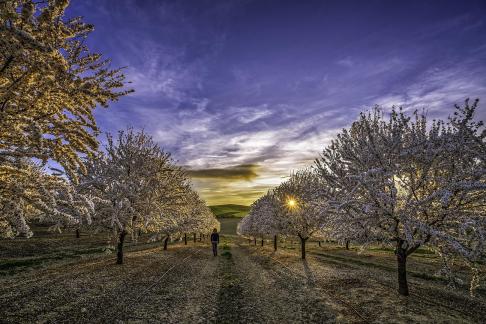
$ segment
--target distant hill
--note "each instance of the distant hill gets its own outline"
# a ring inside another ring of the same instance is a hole
[[[241,218],[245,216],[246,216],[249,211],[250,207],[248,206],[233,204],[228,204],[224,205],[221,205],[209,206],[213,213],[219,218]]]

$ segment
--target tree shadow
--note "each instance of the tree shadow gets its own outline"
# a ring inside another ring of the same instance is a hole
[[[302,262],[304,269],[305,276],[307,280],[307,284],[311,286],[315,286],[316,284],[316,279],[314,274],[310,268],[308,263],[307,260],[302,260]]]

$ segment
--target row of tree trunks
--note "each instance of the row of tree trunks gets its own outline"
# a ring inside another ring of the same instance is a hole
[[[402,247],[404,241],[398,241],[396,250],[398,269],[398,274],[399,292],[401,295],[408,296],[409,294],[406,270],[407,253],[407,249]],[[120,235],[120,240],[118,246],[118,256],[117,263],[122,265],[123,261],[123,243],[126,232],[123,231]],[[306,241],[309,239],[303,237],[299,235],[300,240],[301,244],[301,258],[306,260]],[[278,238],[275,234],[273,238],[273,243],[274,251],[277,251],[278,245]],[[345,250],[349,250],[350,239],[345,240]],[[167,244],[169,239],[168,235],[164,241],[164,250],[167,250]],[[205,235],[200,233],[199,240],[200,242]],[[185,245],[187,245],[187,235],[186,233],[184,238],[185,242]],[[257,243],[256,236],[253,240],[255,247]],[[264,240],[262,237],[261,242],[261,246],[264,247]],[[322,247],[320,239],[318,242],[319,247]],[[196,242],[196,235],[194,232],[194,242]],[[247,243],[251,244],[251,239],[249,238]],[[291,239],[291,245],[293,242]]]

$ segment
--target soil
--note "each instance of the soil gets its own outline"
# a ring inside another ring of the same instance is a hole
[[[67,263],[61,260],[39,267],[25,268],[0,277],[0,323],[70,323],[74,322],[147,323],[405,323],[433,322],[438,323],[481,323],[486,316],[486,301],[483,294],[472,299],[464,289],[452,290],[441,281],[415,276],[410,277],[411,297],[401,297],[396,293],[395,273],[388,269],[389,256],[365,256],[338,248],[309,248],[308,258],[304,261],[300,259],[298,246],[278,249],[275,253],[269,244],[262,247],[249,244],[247,240],[225,237],[220,245],[219,256],[213,257],[208,242],[189,242],[186,246],[181,243],[172,244],[166,252],[162,250],[161,244],[141,245],[126,249],[124,265],[115,265],[115,254],[102,254],[91,258],[71,260]],[[424,261],[425,269],[430,265]]]

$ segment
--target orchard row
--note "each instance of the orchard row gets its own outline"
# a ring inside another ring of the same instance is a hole
[[[342,130],[327,146],[311,168],[295,172],[290,178],[253,203],[250,213],[239,224],[238,233],[245,236],[279,235],[300,237],[303,258],[305,258],[305,243],[311,237],[357,243],[362,245],[381,244],[394,246],[397,260],[399,291],[401,295],[408,295],[406,271],[407,257],[423,246],[432,249],[443,258],[443,273],[453,284],[455,277],[450,264],[455,260],[466,264],[472,271],[471,292],[479,286],[480,277],[484,275],[484,264],[486,257],[486,147],[483,123],[475,120],[478,101],[471,103],[467,100],[462,108],[456,105],[454,114],[446,120],[429,120],[424,112],[408,114],[400,109],[393,109],[389,115],[379,108],[361,114],[350,128]]]
[[[0,237],[32,236],[29,223],[36,221],[48,222],[58,229],[67,228],[111,232],[118,242],[118,263],[123,263],[123,246],[126,235],[131,235],[134,240],[140,232],[151,233],[153,237],[175,235],[188,232],[206,233],[220,225],[205,204],[193,190],[184,171],[143,132],[137,133],[130,129],[121,132],[114,138],[108,134],[106,150],[100,151],[97,137],[100,133],[92,111],[98,106],[107,107],[109,102],[115,101],[134,90],[125,88],[126,82],[121,69],[111,69],[109,60],[102,59],[101,54],[91,52],[85,44],[94,27],[83,22],[81,18],[65,19],[64,14],[69,1],[22,1],[8,0],[0,3]]]

